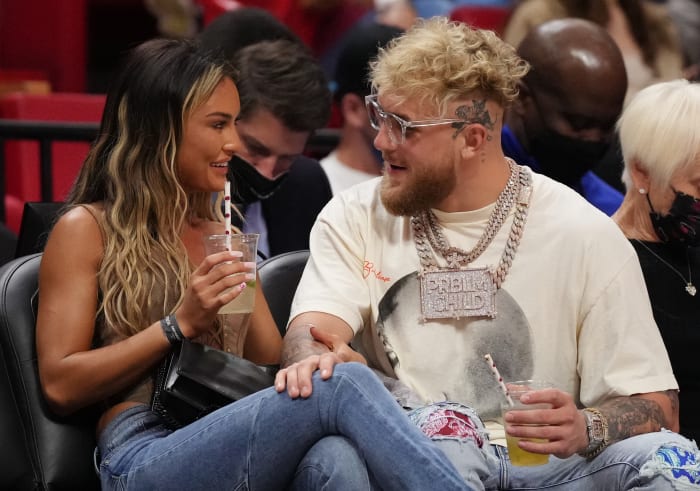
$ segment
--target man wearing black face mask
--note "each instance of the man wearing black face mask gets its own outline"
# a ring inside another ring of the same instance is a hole
[[[602,158],[608,149],[614,133],[614,124],[622,109],[627,87],[627,80],[622,56],[615,42],[604,29],[591,22],[581,19],[561,19],[544,23],[533,29],[518,47],[518,54],[531,64],[531,70],[521,83],[519,99],[508,113],[502,134],[502,146],[507,156],[575,189],[597,208],[610,215],[618,208],[623,195],[590,171]]]
[[[236,125],[241,142],[240,149],[229,164],[229,178],[232,184],[232,200],[244,214],[244,221],[236,224],[245,232],[260,233],[259,250],[267,257],[285,252],[308,248],[309,233],[317,215],[332,195],[328,179],[317,161],[301,155],[312,132],[325,126],[330,116],[331,97],[327,80],[319,63],[296,36],[267,12],[253,8],[243,8],[221,15],[200,34],[204,48],[210,51],[222,51],[238,71],[236,81],[241,108]]]

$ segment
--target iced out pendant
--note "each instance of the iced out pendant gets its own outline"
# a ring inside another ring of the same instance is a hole
[[[442,270],[435,272],[424,272],[421,276],[421,303],[422,311],[424,319],[460,318],[484,316],[494,318],[496,314],[495,304],[496,286],[488,269],[484,268],[476,268],[452,270]]]
[[[685,288],[685,289],[689,295],[690,294],[691,296],[695,296],[697,292],[697,290],[695,286],[691,283],[688,283]]]

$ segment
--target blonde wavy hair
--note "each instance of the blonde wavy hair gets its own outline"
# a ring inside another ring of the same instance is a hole
[[[86,159],[67,201],[73,206],[85,203],[101,203],[104,210],[104,254],[98,273],[100,296],[99,316],[120,336],[127,337],[141,330],[153,322],[152,316],[170,314],[181,302],[190,278],[191,267],[180,233],[187,217],[222,221],[221,196],[214,202],[209,192],[186,193],[179,180],[176,160],[185,122],[191,112],[207,100],[224,77],[235,77],[232,68],[204,57],[194,42],[179,40],[153,40],[140,45],[131,53],[108,95],[98,138]]]
[[[464,99],[478,95],[495,101],[505,108],[518,96],[518,82],[528,71],[529,65],[517,55],[514,48],[503,41],[492,31],[474,29],[462,23],[450,21],[442,17],[436,17],[420,21],[404,34],[394,39],[384,48],[380,49],[377,59],[369,66],[373,92],[390,92],[403,102],[409,99],[417,100],[421,106],[437,108],[438,112],[431,117],[445,117],[448,105],[453,101]]]

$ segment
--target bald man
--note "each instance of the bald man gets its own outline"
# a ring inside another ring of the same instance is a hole
[[[622,109],[627,88],[627,78],[621,53],[615,42],[603,28],[587,20],[568,18],[546,22],[531,30],[518,47],[518,54],[532,65],[530,72],[521,82],[519,98],[506,116],[502,134],[502,147],[507,156],[575,189],[592,204],[610,216],[616,211],[622,201],[623,195],[591,171],[606,153],[614,136],[614,125]]]

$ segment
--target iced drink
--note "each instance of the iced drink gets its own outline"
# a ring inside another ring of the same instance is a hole
[[[233,300],[219,309],[219,314],[246,313],[253,312],[256,287],[256,279],[246,281],[247,287]],[[230,237],[231,251],[241,251],[243,255],[239,260],[245,262],[256,263],[257,255],[257,245],[259,234],[232,234]],[[207,255],[226,250],[227,246],[225,235],[210,235],[205,238],[205,250]],[[247,272],[254,274],[256,273],[255,267]]]
[[[513,406],[506,402],[502,403],[502,411],[503,417],[509,411],[540,409],[548,409],[552,406],[548,404],[522,404],[520,401],[520,396],[528,391],[554,387],[550,383],[539,381],[533,381],[529,380],[507,383],[509,394],[514,404]],[[519,447],[517,443],[522,438],[510,436],[506,433],[506,439],[509,457],[512,465],[519,466],[535,466],[548,463],[549,459],[549,455],[529,452]],[[525,439],[526,440],[540,443],[548,441],[546,439],[532,438]]]

